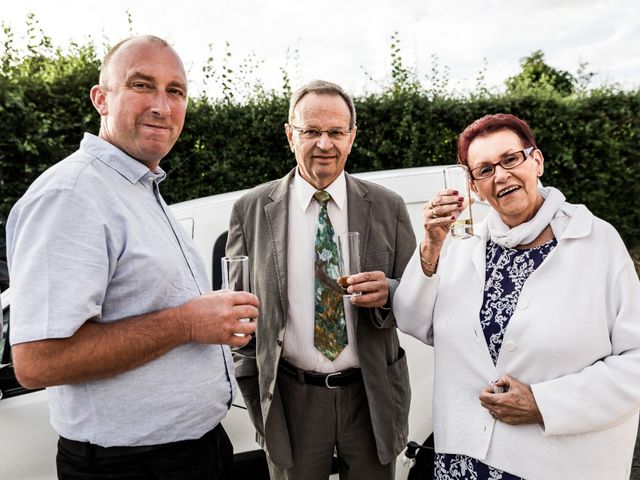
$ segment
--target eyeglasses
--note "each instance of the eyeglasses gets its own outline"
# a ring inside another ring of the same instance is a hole
[[[351,131],[350,129],[344,130],[346,129],[335,128],[326,130],[314,129],[313,128],[307,129],[293,125],[294,124],[289,124],[291,128],[297,131],[301,139],[305,141],[315,140],[320,138],[323,133],[327,133],[330,139],[338,141],[347,138]]]
[[[487,163],[470,170],[470,175],[473,180],[482,180],[490,177],[494,175],[497,165],[500,165],[503,169],[508,170],[512,169],[522,164],[530,155],[535,148],[532,146],[525,149],[507,154],[501,158],[498,162],[492,163]]]

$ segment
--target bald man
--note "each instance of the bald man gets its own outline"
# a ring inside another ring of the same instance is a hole
[[[57,458],[58,478],[177,479],[207,479],[230,478],[232,447],[220,423],[237,392],[229,346],[242,346],[250,340],[256,323],[239,323],[237,319],[258,316],[258,299],[244,292],[210,292],[203,262],[190,238],[182,231],[160,195],[159,185],[166,175],[158,165],[180,137],[187,106],[187,80],[181,59],[164,40],[151,36],[136,36],[118,43],[107,54],[101,70],[99,83],[90,90],[90,97],[101,118],[99,137],[86,133],[77,151],[48,170],[36,180],[13,208],[7,224],[8,252],[12,284],[12,320],[11,339],[16,376],[26,388],[47,388],[53,426],[60,435]]]

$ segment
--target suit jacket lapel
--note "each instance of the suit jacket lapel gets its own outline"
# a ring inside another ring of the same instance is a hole
[[[368,196],[368,190],[361,184],[348,174],[345,173],[346,177],[348,226],[349,231],[360,232],[360,254],[361,268],[363,268],[369,245],[368,245],[370,226],[371,224],[370,217],[372,209],[372,201]],[[359,313],[360,309],[354,308],[353,323],[354,321],[354,333],[357,339]]]
[[[272,247],[274,262],[273,266],[284,316],[283,322],[288,310],[287,279],[288,219],[288,210],[289,184],[296,169],[293,169],[289,174],[280,180],[269,194],[269,196],[273,202],[265,205],[264,210],[268,228],[268,240]]]
[[[360,247],[361,267],[364,267],[364,262],[368,247],[369,230],[371,224],[370,220],[372,200],[368,198],[368,190],[354,179],[348,174],[346,174],[346,181],[348,209],[348,223],[349,231],[360,232]]]

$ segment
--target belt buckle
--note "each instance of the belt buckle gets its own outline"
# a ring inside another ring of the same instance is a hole
[[[330,389],[333,389],[338,388],[337,386],[333,386],[329,385],[329,378],[333,376],[336,376],[341,374],[341,372],[331,372],[333,373],[328,373],[325,378],[325,386]]]

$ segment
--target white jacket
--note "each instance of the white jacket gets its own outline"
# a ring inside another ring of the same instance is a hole
[[[595,217],[585,207],[566,204],[551,222],[558,244],[542,264],[526,281],[519,297],[517,308],[506,329],[497,365],[492,362],[479,320],[485,277],[485,251],[488,234],[485,222],[475,227],[479,237],[452,241],[440,260],[437,274],[430,278],[423,275],[417,250],[409,263],[394,297],[393,306],[400,329],[435,348],[434,402],[434,437],[437,452],[465,454],[528,480],[613,480],[629,478],[638,421],[638,409],[640,405],[640,283],[631,259],[619,235],[611,225]],[[511,426],[493,419],[478,399],[482,389],[504,373],[531,385],[535,398],[544,420],[544,425]]]

